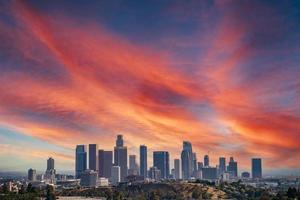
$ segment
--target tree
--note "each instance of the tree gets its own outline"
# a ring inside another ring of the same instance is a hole
[[[47,189],[46,200],[55,200],[56,198],[54,193],[54,189],[53,186],[49,185],[47,185],[46,191]]]
[[[3,193],[5,194],[9,192],[9,189],[7,183],[4,183],[3,188]]]
[[[296,188],[292,188],[290,186],[287,192],[287,194],[288,198],[292,198],[292,199],[296,198],[297,194],[297,192]]]

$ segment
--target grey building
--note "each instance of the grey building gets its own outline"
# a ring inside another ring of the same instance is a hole
[[[229,166],[228,164],[227,170],[229,173],[231,178],[235,178],[238,177],[238,168],[237,163],[238,162],[234,161],[233,157],[230,157]]]
[[[191,143],[187,141],[183,141],[183,149],[181,154],[182,170],[182,178],[185,179],[190,179],[192,175],[193,169],[193,156],[192,147]]]
[[[174,179],[175,179],[177,180],[182,178],[182,173],[180,159],[174,159]]]
[[[113,165],[113,152],[111,151],[98,150],[98,163],[99,161],[98,168],[99,166],[98,171],[99,177],[104,177],[109,179],[111,176],[111,169]]]
[[[162,179],[166,179],[169,178],[170,169],[169,166],[169,153],[166,151],[154,151],[153,154],[153,163],[154,167],[156,167],[159,171],[160,169],[161,177]]]
[[[96,187],[97,185],[98,176],[97,172],[96,172],[92,170],[85,170],[85,171],[81,173],[80,184],[81,186],[86,187]]]
[[[161,171],[156,167],[151,167],[149,170],[149,178],[150,178],[157,181],[161,179]]]
[[[145,178],[147,178],[147,168],[148,170],[147,163],[147,146],[143,145],[141,145],[140,148],[140,175],[144,177]]]
[[[209,157],[210,156],[206,155],[204,157],[204,166],[207,167],[209,166]]]
[[[226,158],[224,157],[220,157],[219,160],[219,174],[221,174],[226,171]]]
[[[31,181],[36,181],[37,180],[36,177],[36,170],[31,168],[28,170],[28,180]]]
[[[252,158],[252,178],[258,178],[258,179],[262,178],[262,165],[261,158]]]
[[[215,167],[206,167],[202,168],[202,178],[206,180],[216,180],[217,178],[217,168]]]
[[[80,178],[81,173],[83,173],[87,168],[87,157],[86,146],[84,145],[77,145],[76,147],[75,164],[75,172],[76,178]]]
[[[249,179],[250,177],[250,173],[248,172],[242,172],[241,174],[241,178],[244,179]]]
[[[98,145],[96,144],[89,144],[89,169],[95,171],[99,170],[98,169]]]
[[[138,175],[139,173],[139,169],[138,165],[136,161],[136,155],[129,155],[129,166],[128,175]]]
[[[47,161],[47,170],[54,170],[55,168],[54,164],[54,160],[51,156]]]
[[[112,184],[113,185],[117,185],[121,180],[121,171],[119,166],[112,166],[111,171],[111,176],[110,180]]]
[[[127,175],[128,167],[127,162],[127,148],[128,147],[124,146],[123,136],[118,134],[116,142],[116,146],[114,148],[114,165],[116,166],[120,166],[121,177],[121,181],[125,181],[125,179]]]

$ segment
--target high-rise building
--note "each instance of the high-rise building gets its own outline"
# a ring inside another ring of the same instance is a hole
[[[178,179],[177,180],[182,178],[182,175],[181,171],[182,173],[180,159],[174,159],[174,179]]]
[[[123,147],[124,143],[123,139],[123,135],[117,135],[116,146],[117,147]]]
[[[31,181],[36,181],[36,170],[31,168],[28,170],[28,180]]]
[[[143,145],[141,145],[140,148],[140,175],[144,177],[145,178],[147,178],[147,168],[148,170],[147,165],[147,146]]]
[[[110,180],[112,184],[113,185],[117,185],[121,180],[121,170],[119,166],[112,166],[111,171],[111,176]]]
[[[75,170],[76,178],[80,178],[81,173],[85,171],[87,168],[87,157],[86,146],[84,145],[77,145],[76,147],[75,164]]]
[[[51,156],[47,161],[47,170],[54,170],[55,169],[54,164],[54,160]]]
[[[215,167],[206,167],[202,168],[202,178],[206,180],[213,180],[217,179],[217,168]]]
[[[227,170],[229,173],[231,177],[232,178],[236,178],[238,175],[238,170],[237,163],[238,162],[234,161],[233,157],[230,157],[229,166],[228,164]]]
[[[138,165],[136,162],[136,155],[129,155],[129,167],[128,174],[131,175],[137,175],[139,174],[139,170]]]
[[[226,171],[226,158],[224,157],[220,157],[219,160],[219,174],[221,174]]]
[[[209,166],[209,157],[210,156],[206,155],[204,157],[204,166],[207,167]]]
[[[198,171],[202,170],[203,166],[204,166],[203,163],[204,162],[199,162],[197,163],[198,167]]]
[[[192,147],[191,143],[187,141],[183,141],[183,149],[181,154],[182,170],[182,178],[185,179],[190,179],[192,175],[193,169],[193,156]]]
[[[98,169],[98,145],[96,144],[89,144],[89,169],[95,171],[99,170]]]
[[[161,177],[162,179],[166,179],[169,178],[169,172],[170,174],[169,165],[169,153],[166,151],[154,151],[153,154],[153,164],[155,168],[156,166],[159,171],[160,169]]]
[[[122,145],[124,145],[123,138],[123,136],[121,135],[119,135],[117,136],[116,145],[114,149],[114,165],[116,166],[120,166],[121,177],[121,181],[125,181],[125,179],[127,175],[128,168],[127,161],[127,147]]]
[[[98,168],[99,173],[99,177],[104,177],[109,179],[111,176],[111,169],[113,165],[112,158],[113,160],[113,155],[112,151],[108,151],[100,150],[98,152],[98,159],[99,165],[98,163],[99,169]]]
[[[193,163],[193,176],[196,177],[194,176],[198,170],[197,167],[197,156],[195,152],[191,155],[193,155],[192,159],[193,157],[192,163],[193,161],[192,165]]]
[[[156,167],[151,167],[149,170],[149,178],[150,178],[157,181],[161,179],[162,178],[161,175],[161,171]]]
[[[81,173],[80,185],[84,187],[95,187],[97,186],[98,174],[98,173],[92,170],[85,170],[85,171]]]
[[[262,165],[261,158],[252,158],[252,178],[256,178],[258,179],[262,178]]]

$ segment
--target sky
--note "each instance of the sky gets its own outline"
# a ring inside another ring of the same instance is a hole
[[[34,0],[18,1],[0,1],[0,171],[25,171],[31,167],[41,171],[46,170],[46,159],[51,156],[55,159],[57,171],[74,171],[74,149],[77,144],[97,143],[101,149],[112,150],[118,133],[123,135],[130,154],[138,154],[139,145],[144,144],[149,148],[149,163],[152,164],[152,150],[168,150],[172,159],[178,158],[182,149],[182,141],[187,140],[191,142],[199,160],[202,161],[205,154],[209,154],[212,165],[218,164],[218,156],[233,157],[238,161],[239,171],[250,170],[251,157],[263,158],[263,170],[265,174],[300,174],[300,1],[234,0],[189,0],[185,1],[167,0],[162,1],[118,0],[91,1],[79,0],[48,0],[44,1]]]

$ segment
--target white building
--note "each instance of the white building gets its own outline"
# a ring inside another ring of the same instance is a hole
[[[104,177],[100,177],[98,180],[97,186],[104,187],[109,185],[109,183],[108,179]]]
[[[110,180],[112,185],[116,185],[120,182],[121,178],[120,173],[120,166],[112,166],[111,171],[111,180]]]

